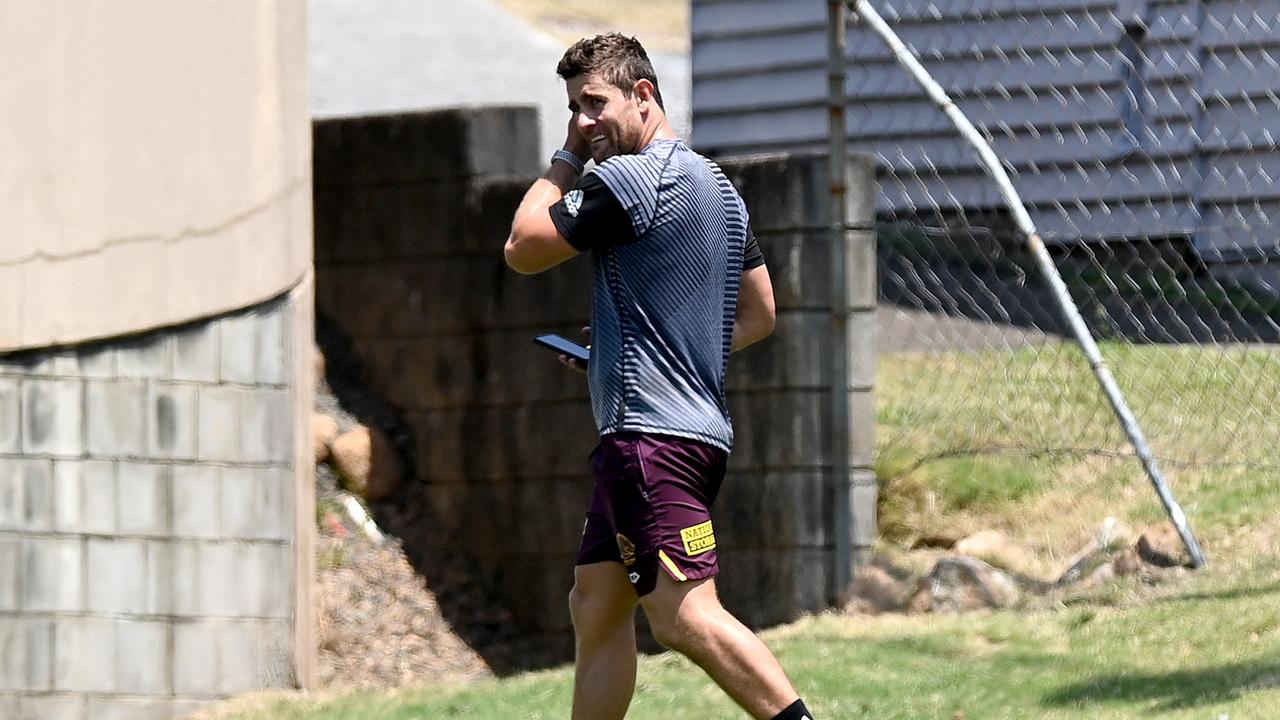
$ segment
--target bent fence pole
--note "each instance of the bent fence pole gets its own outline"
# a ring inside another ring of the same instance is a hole
[[[1027,236],[1027,243],[1040,269],[1052,287],[1054,295],[1113,410],[1119,419],[1153,486],[1189,553],[1194,567],[1203,567],[1207,560],[1189,525],[1185,514],[1168,487],[1137,421],[1125,400],[1095,341],[1081,316],[1009,176],[990,145],[867,0],[846,0],[853,12],[863,19],[890,48],[898,61],[935,104],[955,125],[962,135],[977,151],[985,167],[997,184],[1020,229]]]

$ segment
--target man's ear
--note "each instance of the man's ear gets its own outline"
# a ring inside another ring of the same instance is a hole
[[[655,102],[654,94],[655,90],[653,83],[646,79],[639,79],[634,86],[634,91],[642,105]]]

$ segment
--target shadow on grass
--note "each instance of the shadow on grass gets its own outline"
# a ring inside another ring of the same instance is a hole
[[[1162,604],[1201,601],[1213,601],[1239,599],[1271,595],[1280,596],[1280,582],[1249,586],[1239,586],[1215,592],[1193,592],[1166,596],[1155,599],[1154,602]]]
[[[1237,699],[1251,692],[1280,687],[1280,660],[1252,663],[1237,663],[1216,667],[1182,670],[1164,673],[1125,673],[1100,676],[1067,685],[1043,698],[1042,703],[1051,706],[1077,706],[1100,701],[1155,701],[1149,713],[1159,713]]]

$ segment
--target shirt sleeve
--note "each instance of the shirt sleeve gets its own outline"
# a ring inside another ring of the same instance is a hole
[[[636,241],[631,218],[615,195],[595,173],[588,173],[557,202],[549,208],[550,217],[558,232],[577,250],[601,249]]]
[[[764,258],[753,232],[748,225],[747,232],[747,238],[744,250],[743,265],[742,267],[744,272],[766,264]]]

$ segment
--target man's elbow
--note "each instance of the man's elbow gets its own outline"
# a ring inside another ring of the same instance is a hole
[[[538,272],[542,269],[534,266],[528,253],[523,250],[526,246],[521,243],[517,233],[513,230],[504,247],[504,258],[507,265],[512,269],[521,274],[533,274]]]
[[[773,307],[769,306],[758,313],[752,326],[751,341],[756,342],[764,339],[770,336],[774,331],[776,324],[776,313]]]
[[[762,339],[772,334],[776,325],[776,304],[771,290],[762,296],[756,307],[754,314],[755,325],[758,332],[758,339]]]
[[[762,307],[753,312],[741,314],[736,318],[732,348],[736,351],[760,341],[772,334],[775,326],[775,315],[772,309]]]
[[[776,326],[776,308],[770,303],[761,320],[761,339],[767,337],[773,333]]]

